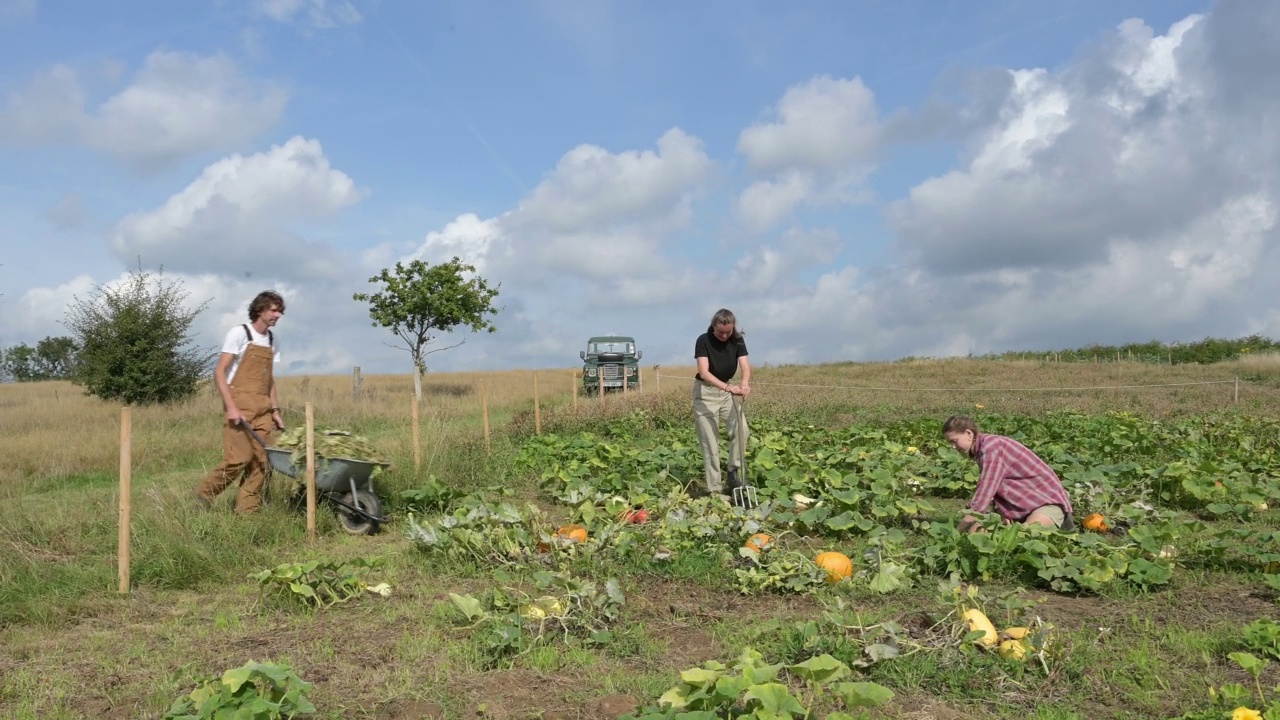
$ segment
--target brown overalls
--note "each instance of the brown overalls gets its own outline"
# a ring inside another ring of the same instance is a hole
[[[238,479],[240,483],[236,503],[236,512],[253,512],[261,507],[261,491],[266,478],[267,462],[265,450],[238,424],[232,423],[224,419],[223,436],[224,458],[219,466],[201,481],[196,494],[203,500],[210,501]],[[268,445],[272,444],[276,430],[272,417],[270,393],[273,381],[273,348],[250,343],[246,348],[229,388],[233,400],[245,419]]]

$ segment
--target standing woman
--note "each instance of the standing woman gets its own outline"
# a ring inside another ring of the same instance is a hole
[[[705,479],[708,492],[714,494],[725,493],[721,478],[719,451],[721,423],[726,426],[730,442],[730,457],[728,461],[728,482],[730,493],[738,484],[739,464],[747,438],[745,422],[739,427],[739,403],[750,394],[750,367],[743,333],[737,328],[735,315],[729,309],[720,309],[714,315],[706,332],[698,337],[695,344],[695,357],[698,369],[693,386],[693,415],[704,461]],[[740,385],[728,382],[741,370]]]

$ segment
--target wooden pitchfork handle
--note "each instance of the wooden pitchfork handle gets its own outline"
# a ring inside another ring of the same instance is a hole
[[[739,486],[746,486],[746,445],[744,432],[745,428],[745,416],[743,408],[745,397],[741,396],[734,396],[733,400],[737,415],[737,440],[739,444]]]

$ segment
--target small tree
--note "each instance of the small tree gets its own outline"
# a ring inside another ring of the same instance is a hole
[[[24,342],[0,351],[0,378],[7,378],[19,382],[26,382],[70,378],[73,370],[77,349],[74,339],[65,337],[46,337],[33,348]]]
[[[17,382],[28,382],[37,380],[36,351],[24,342],[5,349],[0,353],[0,377]]]
[[[403,341],[403,346],[411,355],[414,366],[415,397],[420,402],[422,397],[421,376],[426,369],[426,355],[462,345],[466,339],[452,345],[428,350],[428,345],[442,333],[447,333],[460,326],[470,327],[473,333],[485,330],[491,333],[497,329],[485,316],[497,314],[491,303],[498,294],[498,287],[490,288],[486,280],[476,275],[464,280],[463,273],[474,273],[476,267],[462,263],[458,257],[434,266],[416,259],[406,265],[398,262],[393,270],[385,268],[368,282],[382,283],[383,288],[374,294],[358,293],[353,295],[353,300],[368,302],[373,325],[389,328]]]
[[[43,379],[67,379],[73,376],[78,348],[74,338],[63,336],[57,337],[47,337],[37,343],[35,354],[38,371]]]
[[[193,310],[183,306],[188,293],[183,290],[180,281],[165,283],[162,274],[155,278],[140,269],[117,287],[98,286],[87,301],[76,297],[63,324],[70,329],[79,348],[73,380],[90,394],[105,400],[119,400],[132,405],[167,403],[191,397],[198,391],[198,382],[210,373],[217,353],[193,345],[191,326],[208,301]]]

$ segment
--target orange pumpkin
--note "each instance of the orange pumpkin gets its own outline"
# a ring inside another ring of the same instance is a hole
[[[836,583],[851,576],[853,571],[853,565],[849,557],[841,553],[832,551],[826,551],[817,555],[814,560],[817,565],[825,570],[827,574],[827,582]]]
[[[747,548],[756,552],[760,552],[771,548],[773,544],[773,537],[764,533],[756,533],[749,537],[744,545]]]
[[[648,521],[649,515],[648,511],[644,509],[637,509],[635,510],[627,510],[622,513],[621,518],[623,521],[631,524],[642,524]]]
[[[1099,513],[1094,513],[1087,516],[1082,523],[1085,529],[1096,532],[1105,532],[1110,529],[1105,521],[1105,517]]]
[[[560,528],[556,534],[560,537],[584,544],[588,538],[587,530],[582,525],[567,525]]]

